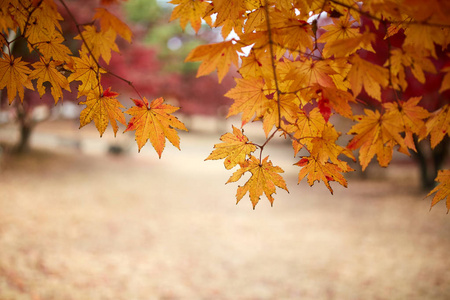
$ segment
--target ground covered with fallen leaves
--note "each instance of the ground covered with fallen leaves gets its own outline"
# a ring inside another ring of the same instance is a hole
[[[289,146],[280,143],[273,148],[273,163],[278,155],[290,193],[280,189],[275,197],[274,208],[265,198],[253,209],[247,197],[235,206],[235,192],[238,184],[224,185],[230,175],[221,162],[205,160],[220,135],[204,135],[194,132],[181,135],[181,152],[169,145],[160,161],[151,147],[144,148],[138,155],[133,140],[125,140],[131,149],[124,155],[104,154],[111,139],[91,135],[89,129],[71,132],[65,126],[43,125],[38,127],[34,140],[35,149],[28,156],[14,157],[3,152],[0,168],[0,299],[125,299],[450,299],[450,219],[442,202],[429,211],[430,201],[418,187],[415,165],[391,166],[383,175],[367,179],[349,178],[349,189],[334,185],[335,195],[331,195],[322,183],[311,188],[306,183],[296,184],[298,170],[283,153]],[[52,142],[51,147],[40,147],[39,141]]]

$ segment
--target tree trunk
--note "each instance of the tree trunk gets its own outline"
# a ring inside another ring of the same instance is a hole
[[[20,133],[19,140],[14,150],[15,153],[20,154],[27,153],[30,149],[30,138],[35,124],[31,119],[29,111],[25,109],[22,105],[17,105],[17,118],[20,128]]]
[[[435,179],[439,170],[443,167],[445,161],[448,155],[448,138],[446,137],[432,150],[429,141],[423,141],[419,142],[415,136],[414,141],[417,151],[418,152],[413,152],[413,156],[419,163],[421,183],[423,189],[428,191],[432,189],[436,184]]]
[[[15,150],[17,152],[16,153],[20,154],[28,152],[30,149],[30,139],[33,128],[34,127],[30,124],[21,124],[20,133],[20,138]]]

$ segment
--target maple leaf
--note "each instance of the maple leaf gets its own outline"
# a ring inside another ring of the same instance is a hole
[[[247,57],[242,57],[242,63],[240,68],[238,72],[242,75],[243,78],[254,78],[261,77],[269,79],[273,79],[273,72],[270,55],[266,52],[252,50]]]
[[[273,99],[269,100],[265,111],[263,117],[263,127],[266,137],[267,137],[274,126],[278,127],[280,124],[280,119],[285,120],[289,123],[294,123],[296,114],[299,110],[299,106],[291,97],[284,95],[280,95],[278,100]],[[280,110],[280,113],[277,112]]]
[[[70,62],[71,60],[71,52],[69,48],[63,44],[64,38],[60,33],[56,33],[52,36],[50,36],[43,40],[38,43],[38,48],[46,60],[50,60],[52,57],[54,61],[59,61]]]
[[[33,44],[48,39],[48,36],[53,36],[58,30],[61,31],[61,27],[59,21],[63,19],[59,13],[57,7],[53,1],[41,1],[40,5],[31,10],[25,9],[26,11],[21,12],[26,21],[24,22],[19,21],[19,25],[22,31],[26,30],[25,35],[29,42]],[[26,29],[23,27],[27,25]]]
[[[446,90],[450,89],[450,66],[444,67],[446,68],[441,69],[441,72],[446,72],[446,73],[442,81],[441,88],[440,86],[439,93],[441,93]]]
[[[249,155],[256,150],[256,146],[248,142],[248,138],[244,135],[242,131],[232,125],[233,133],[227,133],[222,135],[220,139],[223,143],[217,144],[214,146],[215,150],[205,159],[208,160],[214,160],[221,159],[225,158],[224,163],[226,169],[230,169],[237,165],[245,162],[247,155]]]
[[[243,125],[250,121],[256,115],[257,118],[261,117],[265,112],[269,101],[266,97],[264,90],[265,83],[262,78],[256,78],[244,79],[235,78],[237,85],[224,95],[235,100],[231,106],[228,113],[227,118],[231,116],[236,115],[242,112],[242,125]]]
[[[132,33],[128,25],[121,21],[121,20],[104,8],[96,8],[96,12],[93,18],[95,20],[100,20],[101,31],[105,32],[110,28],[127,41],[131,42],[132,37]]]
[[[75,80],[77,81],[81,81],[81,83],[78,87],[78,98],[84,95],[86,95],[91,91],[99,86],[100,74],[107,72],[99,67],[93,58],[84,51],[80,51],[80,57],[73,57],[74,62],[74,66],[75,72],[68,77],[68,81],[71,82]]]
[[[34,70],[29,74],[29,79],[37,79],[37,89],[41,97],[42,97],[46,89],[43,83],[46,82],[50,82],[51,86],[51,93],[55,101],[55,105],[58,102],[59,98],[62,98],[62,88],[70,92],[70,87],[67,78],[62,75],[56,68],[61,64],[54,61],[48,62],[42,60],[33,64]]]
[[[348,74],[348,78],[350,82],[352,89],[353,95],[356,97],[361,92],[363,85],[366,92],[372,97],[377,100],[381,101],[381,93],[380,88],[384,88],[388,85],[389,81],[389,71],[382,67],[365,60],[356,55],[349,61],[353,64]]]
[[[180,27],[184,30],[189,21],[191,25],[197,34],[201,26],[201,19],[206,15],[206,10],[209,5],[207,2],[200,0],[172,0],[168,2],[177,6],[173,10],[171,16],[170,21],[180,18]]]
[[[431,116],[426,123],[427,132],[426,135],[430,135],[431,147],[434,149],[442,140],[446,135],[450,136],[450,105],[446,104],[441,109],[434,113]]]
[[[350,20],[348,13],[346,16],[338,19],[333,19],[333,24],[321,27],[327,31],[320,36],[317,42],[325,44],[322,52],[324,57],[327,58],[333,55],[336,57],[344,57],[354,53],[355,52],[360,49],[364,49],[368,51],[375,52],[370,43],[375,40],[376,36],[372,32],[359,33],[359,28],[351,27],[357,20]]]
[[[244,31],[247,32],[251,32],[260,26],[266,23],[266,12],[264,6],[259,3],[261,5],[258,7],[253,11],[247,14],[247,20],[244,25]]]
[[[348,134],[356,134],[354,136],[347,146],[348,149],[353,150],[360,148],[359,155],[359,160],[363,170],[367,167],[372,158],[376,155],[380,166],[387,167],[392,158],[393,148],[397,143],[400,147],[399,151],[405,154],[410,155],[404,141],[400,134],[404,129],[403,124],[399,124],[397,116],[394,114],[386,113],[382,115],[377,110],[373,111],[366,109],[364,109],[365,115],[361,115],[355,116],[355,120],[360,121],[351,128]]]
[[[434,193],[436,193],[433,198],[432,200],[430,209],[436,204],[442,200],[447,199],[446,203],[447,211],[447,215],[450,210],[450,169],[445,169],[447,170],[439,170],[438,174],[435,180],[436,181],[441,183],[437,186],[427,194],[427,198],[428,197]]]
[[[289,70],[283,79],[286,80],[292,80],[292,84],[289,88],[289,91],[293,92],[312,85],[317,83],[322,86],[329,87],[335,87],[332,78],[328,75],[332,75],[336,73],[331,67],[327,61],[316,61],[309,59],[304,61],[295,61],[289,64]]]
[[[404,46],[403,49],[395,49],[391,50],[390,60],[387,61],[384,66],[390,66],[391,73],[394,77],[392,78],[394,86],[398,87],[399,85],[402,89],[406,89],[408,84],[406,80],[406,76],[404,68],[409,67],[411,71],[414,76],[420,83],[425,84],[425,76],[424,71],[431,73],[436,73],[436,70],[431,60],[426,57],[427,56],[423,51],[418,53],[417,49],[413,49],[410,47]]]
[[[120,52],[115,42],[116,37],[116,33],[113,29],[109,28],[105,31],[98,31],[94,26],[90,25],[86,25],[83,32],[81,33],[90,51],[94,58],[98,60],[101,56],[105,62],[109,64],[111,57],[111,51]],[[80,35],[77,35],[74,39],[82,40]],[[87,50],[85,45],[83,42],[82,49]]]
[[[405,36],[404,46],[412,45],[416,51],[421,51],[425,50],[429,51],[433,57],[437,58],[435,48],[435,44],[442,44],[442,42],[445,38],[445,34],[443,30],[437,30],[435,28],[428,26],[422,26],[418,24],[411,24],[404,31]]]
[[[236,194],[237,202],[238,203],[248,191],[254,210],[256,205],[259,201],[262,194],[264,193],[272,205],[274,200],[272,194],[276,193],[276,186],[289,192],[285,182],[281,175],[277,174],[285,172],[278,166],[273,166],[271,161],[268,161],[268,155],[262,162],[252,155],[250,155],[250,159],[246,163],[241,165],[241,168],[236,171],[229,179],[226,183],[235,182],[241,178],[244,173],[249,172],[252,174],[249,180],[243,186],[239,186]]]
[[[397,103],[386,103],[382,105],[386,108],[387,113],[391,114],[400,121],[404,128],[406,136],[405,141],[407,147],[416,151],[412,135],[414,133],[419,136],[423,136],[426,129],[425,123],[423,120],[429,117],[429,112],[422,107],[418,106],[418,104],[423,97],[413,97],[406,101],[401,101]]]
[[[32,82],[28,78],[28,74],[32,71],[27,67],[28,63],[22,61],[21,57],[15,58],[11,55],[4,53],[2,58],[0,60],[0,90],[6,87],[7,91],[7,95],[10,105],[18,93],[21,100],[23,102],[24,92],[24,87],[33,90]]]
[[[319,90],[322,95],[322,99],[327,99],[331,107],[338,113],[342,116],[348,118],[352,118],[353,115],[351,106],[350,106],[349,102],[356,102],[353,96],[349,92],[341,90],[336,88],[330,87],[324,87],[319,85],[315,87]]]
[[[241,46],[238,45],[231,41],[224,42],[206,45],[202,45],[197,47],[191,51],[185,60],[186,62],[191,61],[203,61],[199,67],[197,74],[197,77],[203,76],[215,71],[213,70],[217,68],[219,84],[228,71],[232,62],[236,66],[238,66],[238,52],[240,52]]]
[[[298,181],[299,183],[306,175],[307,177],[308,185],[312,186],[316,180],[320,182],[322,180],[332,194],[333,194],[333,190],[328,182],[335,181],[342,185],[342,186],[347,187],[347,182],[343,175],[339,172],[346,172],[346,170],[343,170],[335,164],[327,162],[323,163],[313,156],[308,157],[302,157],[295,165],[302,167],[299,173]]]
[[[222,30],[221,34],[224,39],[228,36],[232,29],[236,32],[241,32],[243,23],[243,16],[246,10],[245,4],[245,0],[213,0],[213,11],[217,13],[216,19],[214,25],[214,27],[222,26]]]
[[[175,129],[187,130],[184,124],[171,114],[178,110],[180,108],[165,103],[162,97],[155,99],[149,104],[148,100],[144,97],[142,100],[136,99],[132,99],[135,104],[135,106],[126,111],[126,113],[133,116],[129,122],[125,132],[135,130],[136,141],[138,146],[139,151],[146,143],[148,138],[158,154],[160,158],[165,146],[165,141],[166,137],[176,148],[180,149],[179,145],[180,141],[179,137]]]
[[[118,121],[124,125],[126,125],[126,120],[121,108],[125,108],[116,98],[119,94],[112,91],[110,87],[99,95],[99,90],[97,89],[92,90],[87,96],[86,101],[78,103],[86,105],[86,108],[83,109],[80,114],[80,128],[94,120],[95,125],[102,137],[109,123],[111,123],[115,136],[119,128],[116,121]]]
[[[318,162],[325,164],[329,160],[344,172],[349,172],[354,170],[348,166],[347,162],[343,161],[337,157],[343,154],[355,161],[355,158],[350,150],[341,146],[336,143],[340,135],[333,126],[328,124],[322,132],[321,136],[315,137],[311,139],[311,143],[310,152],[311,156],[315,157]]]
[[[299,15],[292,9],[281,9],[270,12],[270,22],[273,40],[294,55],[298,55],[297,50],[304,52],[309,48],[310,50],[314,50],[313,36],[311,25],[304,18],[303,14]]]

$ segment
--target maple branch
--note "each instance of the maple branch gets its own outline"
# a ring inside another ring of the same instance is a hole
[[[267,0],[265,0],[265,4],[266,22],[268,30],[267,31],[268,33],[269,47],[271,58],[271,62],[274,79],[276,90],[277,97],[278,115],[278,124],[277,128],[281,126],[281,111],[280,96],[279,92],[280,92],[278,84],[274,54],[271,27],[269,13],[269,8]]]

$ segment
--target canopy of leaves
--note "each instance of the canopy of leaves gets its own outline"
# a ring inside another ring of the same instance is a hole
[[[236,86],[225,94],[232,100],[228,116],[241,115],[241,127],[251,122],[259,122],[266,138],[262,144],[255,143],[238,128],[233,126],[233,133],[226,133],[207,159],[224,159],[225,169],[236,169],[228,182],[238,181],[245,173],[251,178],[237,190],[237,202],[248,193],[254,208],[263,194],[273,203],[276,187],[288,190],[280,174],[284,171],[262,155],[263,148],[277,135],[290,140],[295,156],[299,155],[299,180],[306,178],[309,185],[321,180],[332,193],[330,182],[335,181],[344,186],[348,186],[343,174],[352,170],[342,156],[354,159],[352,151],[358,151],[359,162],[364,170],[376,155],[380,166],[389,166],[394,149],[406,154],[415,148],[413,139],[430,139],[433,148],[449,137],[449,88],[450,5],[445,1],[311,0],[172,0],[174,7],[170,20],[178,20],[183,30],[189,24],[198,33],[203,25],[219,29],[223,40],[199,46],[191,51],[185,61],[201,62],[196,76],[204,76],[216,71],[220,83],[229,72],[236,76]],[[173,114],[179,108],[165,103],[162,97],[149,102],[130,81],[110,71],[108,65],[114,52],[120,52],[119,45],[132,41],[133,33],[114,8],[120,1],[105,1],[81,22],[74,15],[64,0],[2,0],[0,10],[0,89],[6,93],[9,103],[24,99],[24,90],[35,90],[41,96],[49,92],[56,103],[63,98],[63,90],[71,90],[70,83],[77,91],[80,104],[85,105],[80,117],[81,127],[93,121],[101,136],[110,123],[116,134],[119,124],[127,124],[122,110],[124,106],[115,87],[104,89],[101,80],[104,76],[112,76],[129,85],[137,95],[133,106],[125,112],[132,116],[125,131],[134,131],[139,151],[149,139],[160,158],[167,138],[178,149],[180,141],[176,130],[188,130]],[[439,105],[430,106],[425,95],[406,96],[411,88],[411,76],[419,84],[425,84],[430,73],[439,77],[439,84],[434,90],[440,99]],[[346,147],[333,124],[340,116],[355,121],[348,134],[353,135]],[[441,184],[429,194],[436,192],[432,205],[447,197],[449,181],[448,170],[442,170],[437,179]],[[65,42],[61,23],[70,21],[78,31],[74,39]],[[24,49],[16,53],[13,46],[25,41]],[[71,51],[68,45],[80,44],[78,51]]]

